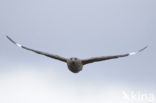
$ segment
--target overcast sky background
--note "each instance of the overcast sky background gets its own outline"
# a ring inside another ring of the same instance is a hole
[[[156,37],[154,28],[156,27],[156,15],[155,11],[156,9],[154,0],[73,0],[0,0],[0,48],[1,46],[0,55],[0,103],[49,103],[53,102],[58,103],[62,102],[69,103],[84,103],[88,102],[93,103],[129,103],[130,101],[123,98],[123,91],[131,92],[132,91],[139,92],[147,94],[150,93],[154,94],[156,100],[156,63],[155,65],[156,57]],[[84,68],[79,74],[74,74],[69,71],[65,63],[52,59],[21,49],[12,44],[6,39],[5,35],[8,35],[18,42],[28,47],[66,57],[73,57],[86,58],[96,56],[112,55],[130,52],[137,50],[149,44],[149,48],[137,55],[125,58],[100,62],[84,66]],[[133,103],[148,103],[148,101],[133,101]]]

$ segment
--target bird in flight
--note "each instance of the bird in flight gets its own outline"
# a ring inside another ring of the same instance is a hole
[[[134,55],[142,51],[148,47],[146,46],[143,48],[135,52],[128,53],[119,55],[108,56],[94,57],[86,59],[80,59],[75,57],[67,58],[62,57],[57,55],[51,54],[44,52],[32,49],[22,45],[16,42],[8,36],[6,36],[9,40],[17,46],[24,49],[34,52],[38,54],[44,55],[51,58],[59,60],[63,62],[67,63],[68,68],[71,72],[76,73],[80,72],[82,69],[84,65],[91,63],[105,60],[114,59],[122,57],[126,57],[132,55]]]

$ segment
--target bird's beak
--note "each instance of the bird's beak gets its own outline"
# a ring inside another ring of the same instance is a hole
[[[75,62],[76,61],[72,59],[72,63],[74,64]]]

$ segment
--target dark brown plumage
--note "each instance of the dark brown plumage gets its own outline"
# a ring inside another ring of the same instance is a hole
[[[9,40],[17,46],[24,49],[35,52],[35,53],[47,56],[48,57],[59,60],[63,62],[67,63],[68,68],[71,72],[76,73],[80,72],[82,69],[84,64],[85,65],[91,63],[105,60],[114,59],[122,57],[125,57],[130,55],[134,55],[142,51],[147,48],[147,46],[142,49],[135,52],[128,53],[120,55],[108,56],[95,57],[87,59],[81,59],[74,57],[67,59],[69,58],[65,58],[57,55],[51,54],[36,50],[32,49],[29,48],[24,46],[17,43],[8,36],[6,36]]]

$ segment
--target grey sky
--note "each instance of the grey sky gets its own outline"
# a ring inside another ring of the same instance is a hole
[[[123,85],[132,87],[141,88],[148,91],[148,90],[155,91],[156,87],[156,78],[155,74],[156,72],[155,65],[156,49],[155,45],[156,41],[155,30],[154,31],[156,21],[155,19],[156,15],[155,13],[156,7],[154,6],[155,2],[154,0],[78,0],[76,1],[70,0],[2,0],[0,2],[0,42],[1,51],[0,49],[0,75],[4,75],[5,77],[11,73],[17,72],[25,69],[31,72],[31,70],[41,73],[43,78],[45,74],[49,79],[51,74],[56,74],[55,81],[64,81],[62,84],[66,82],[70,85],[79,85],[91,84],[89,85],[98,84],[94,87],[100,87],[100,85]],[[124,58],[96,63],[84,66],[84,69],[78,74],[73,74],[67,70],[66,64],[62,63],[58,61],[23,50],[11,44],[4,36],[8,35],[18,42],[31,48],[48,52],[66,57],[73,57],[86,58],[94,56],[99,56],[119,54],[135,51],[147,45],[149,45],[148,49],[137,55],[125,58]],[[53,83],[53,80],[48,81]]]

